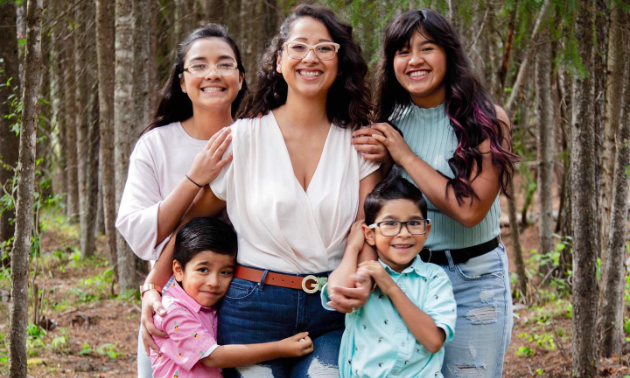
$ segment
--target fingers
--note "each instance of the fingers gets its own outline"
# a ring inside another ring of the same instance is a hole
[[[159,352],[159,348],[150,335],[146,327],[143,325],[141,328],[142,340],[145,351],[148,357],[150,354],[150,349],[152,349],[157,352]]]
[[[231,128],[229,127],[225,127],[211,137],[206,145],[205,149],[208,150],[216,150],[216,149],[227,137],[231,132]]]
[[[158,315],[163,316],[166,314],[166,311],[158,297],[157,299],[152,302],[153,313],[157,313]],[[151,314],[151,318],[152,316],[154,314]]]
[[[352,138],[350,142],[354,145],[369,144],[375,144],[374,140],[371,136],[375,133],[374,130],[370,130],[370,134],[366,136]]]
[[[300,332],[293,336],[292,339],[294,339],[298,341],[302,339],[306,339],[308,336],[308,332]]]
[[[220,159],[225,153],[231,142],[232,138],[232,136],[225,132],[225,136],[219,145],[218,144],[215,150],[214,147],[209,150],[210,152],[214,151],[212,155],[212,157],[216,159]]]

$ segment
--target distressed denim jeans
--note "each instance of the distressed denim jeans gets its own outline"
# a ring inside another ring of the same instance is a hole
[[[450,252],[446,251],[449,262],[449,266],[442,266],[451,280],[457,305],[457,320],[454,340],[447,344],[442,374],[445,378],[488,377],[502,377],[504,356],[510,343],[513,320],[512,302],[509,277],[508,261],[504,246],[500,244],[496,249],[464,263],[454,264]]]
[[[234,278],[218,310],[218,345],[260,343],[279,340],[293,335],[299,332],[308,331],[314,345],[314,352],[301,358],[285,358],[264,362],[256,365],[222,370],[225,378],[339,378],[338,361],[340,343],[344,328],[344,314],[324,309],[321,303],[320,293],[308,294],[300,290],[267,285]]]

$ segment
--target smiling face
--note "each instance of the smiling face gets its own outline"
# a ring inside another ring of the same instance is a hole
[[[395,236],[384,236],[378,227],[371,229],[364,225],[363,228],[366,240],[368,244],[376,248],[379,258],[392,269],[398,272],[401,272],[408,267],[416,256],[422,249],[431,230],[430,223],[426,233],[422,235],[411,235],[406,226],[403,226],[399,234]],[[396,199],[394,200],[387,200],[383,205],[376,217],[374,223],[390,220],[403,222],[413,220],[420,220],[424,218],[421,211],[413,201],[406,199]]]
[[[420,107],[425,108],[436,107],[444,101],[445,97],[445,88],[444,79],[446,72],[446,54],[443,48],[438,45],[432,38],[425,33],[423,36],[417,29],[413,33],[408,45],[400,49],[396,54],[394,58],[393,65],[395,75],[398,81],[401,85],[410,95],[413,102]]]
[[[204,251],[196,254],[183,268],[177,260],[173,260],[173,269],[174,275],[177,281],[182,283],[182,286],[186,293],[201,305],[205,307],[210,307],[216,304],[225,294],[233,277],[235,266],[235,258],[229,255],[220,254],[210,251]]]
[[[218,109],[226,108],[231,110],[231,105],[241,88],[244,77],[237,68],[231,75],[219,75],[216,69],[211,69],[205,77],[197,77],[188,72],[184,72],[181,77],[180,83],[182,91],[187,94],[193,104],[193,108]],[[236,62],[235,54],[229,44],[222,39],[217,37],[199,39],[192,43],[184,60],[184,68],[189,68],[196,65],[207,64],[214,68],[216,64],[225,62],[229,63]]]
[[[288,86],[288,98],[292,96],[321,97],[326,98],[329,89],[335,81],[338,71],[338,58],[337,54],[333,59],[321,61],[311,49],[303,59],[294,59],[289,56],[285,48],[278,53],[277,62],[279,68],[278,72],[282,74]],[[303,17],[294,21],[286,41],[287,43],[296,42],[302,42],[310,45],[314,45],[323,42],[334,42],[327,28],[322,22],[310,17]]]

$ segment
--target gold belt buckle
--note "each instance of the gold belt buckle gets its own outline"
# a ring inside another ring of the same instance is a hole
[[[302,281],[302,287],[303,291],[309,294],[313,294],[321,290],[321,289],[325,284],[327,281],[327,277],[318,278],[318,277],[311,275],[307,275],[309,276],[304,277]],[[307,288],[307,282],[310,282],[308,281],[312,281],[312,285],[311,289]]]

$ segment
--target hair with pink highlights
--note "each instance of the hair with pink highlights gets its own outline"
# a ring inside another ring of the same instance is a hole
[[[502,146],[502,141],[510,135],[505,135],[504,128],[509,129],[509,125],[504,125],[498,120],[494,104],[476,76],[473,72],[454,28],[442,15],[430,9],[423,9],[405,12],[390,22],[386,29],[382,53],[375,77],[377,89],[376,100],[376,119],[381,122],[389,122],[399,117],[405,108],[411,104],[410,94],[397,81],[394,70],[393,63],[396,52],[409,45],[412,34],[416,31],[433,40],[443,48],[446,54],[446,73],[443,80],[446,88],[445,109],[458,141],[458,145],[453,157],[449,159],[449,165],[455,176],[449,180],[446,189],[447,196],[451,186],[460,205],[465,198],[478,198],[470,183],[482,172],[482,155],[478,148],[481,143],[488,139],[493,163],[499,170],[499,182],[502,193],[507,194],[508,184],[514,172],[514,162],[518,156]]]

